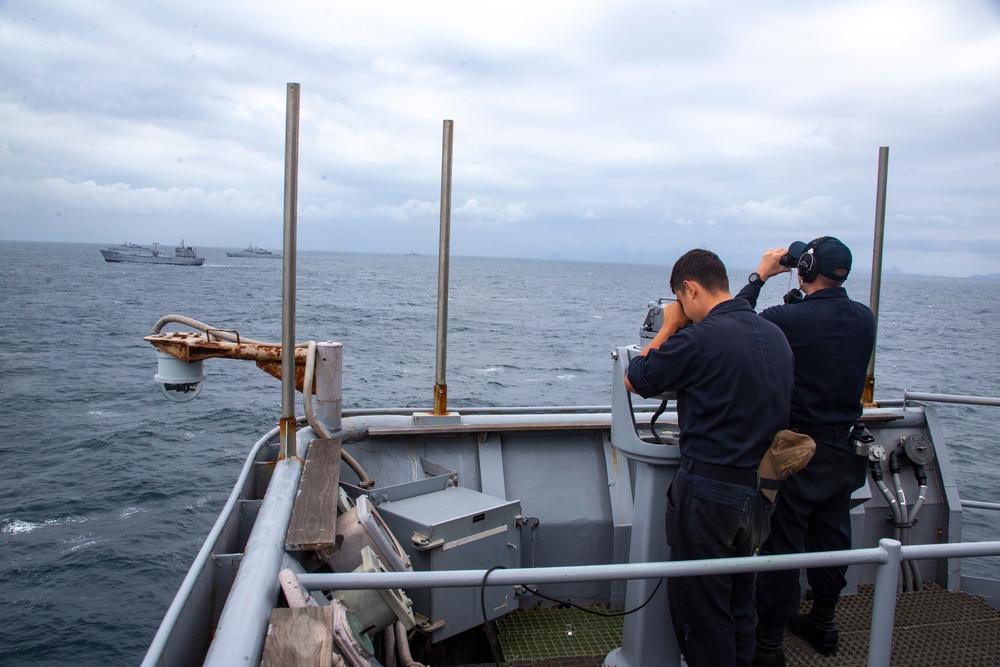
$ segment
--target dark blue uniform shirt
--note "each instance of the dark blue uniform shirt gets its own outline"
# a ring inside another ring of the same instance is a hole
[[[761,312],[760,317],[776,324],[787,338],[795,357],[795,374],[790,417],[790,427],[809,434],[823,433],[835,427],[848,428],[862,415],[861,400],[868,368],[875,341],[875,318],[870,308],[849,298],[843,286],[816,291],[797,303],[772,306]],[[749,283],[736,297],[748,300],[751,307],[755,307],[760,288]]]
[[[679,440],[681,455],[713,464],[756,469],[777,431],[787,427],[792,386],[792,355],[785,337],[777,327],[757,316],[746,299],[732,299],[716,305],[704,319],[673,334],[660,347],[630,361],[627,376],[633,388],[645,398],[669,391],[678,391]]]

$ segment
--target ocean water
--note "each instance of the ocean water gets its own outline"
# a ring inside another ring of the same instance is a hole
[[[272,260],[229,259],[222,249],[200,249],[208,262],[201,268],[104,263],[96,245],[0,242],[0,665],[127,665],[139,662],[177,588],[225,500],[251,444],[280,418],[280,383],[244,361],[206,361],[208,380],[199,399],[182,405],[166,401],[151,380],[156,368],[154,349],[141,339],[162,315],[177,313],[260,340],[281,342],[281,262]],[[636,342],[648,302],[665,295],[669,266],[634,265],[456,257],[451,264],[447,381],[450,406],[610,404],[611,349]],[[432,406],[434,385],[437,257],[301,252],[298,258],[296,339],[344,343],[344,408]],[[883,279],[876,372],[876,398],[899,398],[903,390],[1000,396],[1000,281],[889,276]],[[1000,458],[995,435],[1000,409],[938,405],[963,498],[1000,500]],[[964,531],[970,539],[995,539],[995,524],[986,512],[967,512]],[[759,306],[777,303],[789,285],[779,277],[766,285]],[[846,284],[853,297],[868,302],[868,277],[858,272]],[[965,571],[1000,576],[1000,564],[967,560]],[[733,268],[731,278],[738,288],[751,269]]]

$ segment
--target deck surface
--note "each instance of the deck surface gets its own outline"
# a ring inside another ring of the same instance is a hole
[[[952,592],[928,583],[923,592],[898,594],[891,665],[902,667],[955,667],[1000,665],[1000,613],[978,598],[964,593]],[[606,654],[620,644],[621,618],[610,619],[589,615],[574,609],[548,609],[516,612],[498,620],[499,638],[507,667],[601,667]],[[861,586],[858,594],[844,597],[838,607],[837,618],[840,631],[840,647],[834,656],[823,656],[813,651],[804,640],[787,633],[784,642],[788,667],[860,667],[866,665],[873,586]],[[474,667],[492,667],[493,663],[482,663]],[[811,603],[803,602],[802,611],[807,611]]]

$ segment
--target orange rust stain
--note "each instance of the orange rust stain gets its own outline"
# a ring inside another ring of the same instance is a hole
[[[435,384],[434,391],[434,404],[433,415],[443,415],[447,413],[447,384]]]

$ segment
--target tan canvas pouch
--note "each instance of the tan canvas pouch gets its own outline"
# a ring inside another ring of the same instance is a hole
[[[760,480],[760,490],[771,502],[775,502],[780,482],[806,466],[811,459],[815,451],[816,444],[810,436],[790,430],[784,429],[776,434],[770,446],[764,455],[758,468],[758,473]]]

